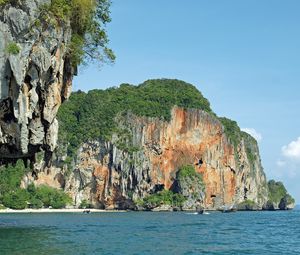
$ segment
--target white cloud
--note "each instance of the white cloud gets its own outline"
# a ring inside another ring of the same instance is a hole
[[[249,134],[257,140],[258,142],[262,140],[262,135],[253,128],[241,128],[241,130]]]
[[[286,161],[284,161],[280,159],[276,162],[276,164],[278,167],[282,167],[286,166]]]
[[[286,157],[287,158],[296,160],[300,160],[300,137],[297,137],[299,138],[295,141],[293,141],[287,145],[283,146],[282,149],[282,155]]]
[[[291,194],[295,197],[298,203],[300,202],[299,192],[300,164],[300,136],[298,138],[286,145],[281,147],[281,155],[276,162],[277,171],[272,172],[272,173],[276,179],[283,180],[285,181],[287,185],[286,187]]]

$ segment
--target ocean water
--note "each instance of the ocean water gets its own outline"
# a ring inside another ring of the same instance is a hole
[[[182,212],[164,213],[140,212],[80,214],[76,213],[26,214],[12,214],[0,215],[0,254],[40,255],[45,254],[49,255],[72,254],[138,254],[237,254],[300,254],[300,211],[287,211],[283,212],[258,212],[214,213],[207,215],[195,215]]]

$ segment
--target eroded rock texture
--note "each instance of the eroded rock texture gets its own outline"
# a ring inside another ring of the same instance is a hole
[[[82,144],[78,152],[75,165],[70,175],[64,174],[63,188],[74,198],[74,203],[78,206],[84,198],[89,201],[95,206],[101,208],[129,208],[133,206],[133,201],[163,189],[174,189],[174,183],[176,179],[176,175],[180,167],[186,165],[193,165],[198,173],[202,174],[205,187],[198,187],[192,180],[181,184],[182,194],[189,198],[184,209],[195,209],[196,202],[200,200],[205,208],[216,209],[224,205],[234,205],[246,200],[252,200],[261,208],[267,200],[267,187],[266,178],[261,165],[257,144],[253,138],[245,134],[236,148],[231,143],[224,132],[224,128],[216,117],[200,110],[186,110],[175,107],[172,111],[172,118],[169,123],[155,118],[138,117],[129,113],[124,116],[120,116],[117,122],[121,130],[125,131],[120,135],[115,134],[110,141],[92,141]],[[66,172],[66,168],[59,170],[53,167],[46,170],[59,186],[59,178],[58,174]],[[38,179],[40,183],[50,184],[45,177],[41,175]],[[250,151],[253,159],[249,159]]]
[[[68,23],[62,23],[49,22],[42,17],[39,10],[42,5],[50,2],[50,0],[27,0],[19,3],[15,1],[11,4],[0,7],[0,121],[0,157],[2,161],[13,161],[18,158],[32,158],[36,152],[42,148],[47,152],[51,152],[56,148],[58,129],[58,123],[56,119],[56,114],[60,105],[70,95],[72,76],[73,72],[67,54],[67,45],[71,37],[71,30]],[[10,48],[15,48],[18,52],[13,52]]]

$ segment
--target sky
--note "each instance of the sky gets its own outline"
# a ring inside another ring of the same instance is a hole
[[[256,137],[259,143],[263,166],[268,179],[272,178],[283,182],[291,195],[300,203],[300,32],[300,0],[193,0],[113,0],[111,8],[112,21],[107,27],[107,32],[110,39],[110,45],[117,57],[115,64],[101,66],[94,64],[79,68],[79,74],[74,80],[74,90],[103,89],[123,83],[139,84],[146,80],[154,78],[176,78],[193,84],[209,99],[212,109],[220,116],[225,116],[237,121],[241,128]]]

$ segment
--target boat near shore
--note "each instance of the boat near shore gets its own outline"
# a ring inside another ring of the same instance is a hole
[[[223,206],[217,210],[223,213],[230,213],[237,212],[237,208],[233,205],[231,206]]]
[[[229,209],[224,209],[220,212],[224,213],[228,213],[237,212],[237,209],[236,208],[233,208]]]

